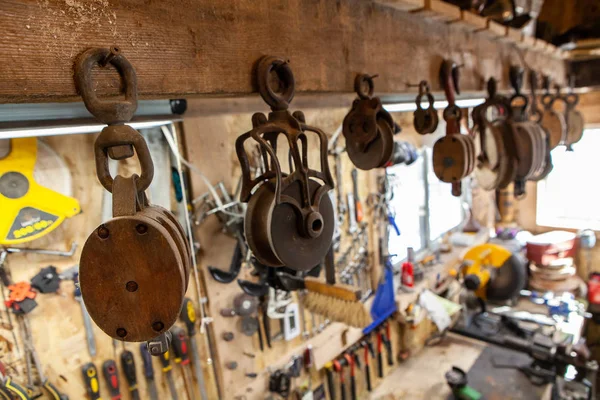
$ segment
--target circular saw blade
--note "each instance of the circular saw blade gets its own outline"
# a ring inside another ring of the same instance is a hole
[[[527,268],[526,264],[520,257],[513,254],[498,268],[494,268],[494,272],[486,288],[486,294],[488,299],[494,301],[505,301],[517,297],[522,289],[526,288],[527,280]]]

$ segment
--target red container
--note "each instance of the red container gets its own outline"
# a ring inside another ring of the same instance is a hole
[[[529,240],[526,246],[527,254],[528,259],[538,265],[546,266],[555,260],[563,258],[574,257],[576,252],[576,234],[564,231],[554,231],[534,236]]]

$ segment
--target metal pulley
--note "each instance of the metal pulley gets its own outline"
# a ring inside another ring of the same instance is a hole
[[[327,135],[319,129],[306,124],[304,115],[300,110],[290,114],[288,107],[294,95],[294,78],[287,60],[277,57],[266,56],[260,60],[256,70],[259,93],[272,110],[267,118],[262,112],[252,116],[253,129],[241,135],[236,142],[236,150],[242,171],[241,200],[248,203],[244,225],[245,237],[252,252],[260,263],[272,267],[287,267],[294,270],[305,271],[312,269],[322,261],[331,244],[335,222],[333,207],[328,193],[334,186],[328,163]],[[248,153],[243,144],[250,139],[258,143],[265,166],[265,172],[252,180]],[[320,170],[311,169],[308,164],[308,134],[317,136],[320,155]],[[280,136],[285,136],[290,162],[290,173],[284,173],[277,157],[277,143]],[[271,82],[275,75],[279,83],[277,92]]]
[[[163,352],[168,348],[168,330],[177,320],[188,284],[191,255],[183,229],[173,214],[166,209],[148,204],[144,191],[148,188],[153,178],[154,166],[145,140],[137,131],[124,123],[130,120],[137,107],[137,88],[135,70],[126,58],[115,48],[107,49],[98,48],[88,50],[79,56],[75,66],[75,82],[87,108],[97,119],[107,124],[97,138],[94,146],[97,176],[103,187],[113,195],[113,218],[97,227],[89,236],[82,250],[79,274],[82,297],[92,319],[106,334],[118,340],[134,342],[150,341],[157,346],[150,346],[151,355]],[[125,100],[99,100],[96,96],[92,79],[92,69],[97,64],[103,67],[109,64],[115,67],[123,80],[125,91]],[[116,160],[123,160],[134,156],[134,149],[140,164],[141,175],[111,177],[108,166],[109,157]]]
[[[413,123],[414,127],[417,132],[422,135],[435,132],[437,128],[439,120],[437,112],[434,107],[434,98],[430,90],[430,87],[427,81],[421,81],[419,84],[419,93],[416,99],[416,104],[417,108],[412,115],[414,116]],[[421,104],[423,96],[426,96],[429,104],[428,108],[424,109]]]
[[[342,131],[346,141],[346,148],[349,158],[356,167],[362,170],[369,170],[375,168],[385,167],[391,159],[394,149],[393,137],[394,133],[394,122],[391,116],[383,107],[379,97],[373,97],[374,87],[373,79],[378,75],[373,76],[358,74],[355,80],[355,90],[359,98],[354,100],[351,109],[344,119]]]

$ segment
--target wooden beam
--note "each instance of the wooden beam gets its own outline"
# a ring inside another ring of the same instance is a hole
[[[587,60],[575,61],[570,62],[570,70],[574,77],[574,80],[573,84],[575,88],[579,88],[584,87],[589,88],[600,87],[600,78],[597,71],[599,71],[600,65],[600,58]]]
[[[253,93],[252,66],[260,56],[267,54],[289,57],[296,79],[298,92],[315,93],[349,93],[353,91],[353,79],[357,72],[380,73],[376,86],[377,92],[393,94],[407,92],[406,83],[429,79],[436,87],[439,66],[442,58],[452,58],[465,65],[462,71],[463,90],[482,90],[482,77],[504,78],[511,63],[519,62],[519,55],[512,44],[498,43],[448,24],[427,20],[416,15],[364,0],[285,0],[275,3],[268,0],[245,0],[232,3],[207,0],[165,0],[161,1],[121,0],[62,1],[58,0],[8,0],[0,5],[0,24],[3,30],[0,46],[3,50],[3,61],[0,65],[0,103],[66,101],[78,99],[72,77],[75,57],[89,47],[118,45],[137,70],[139,95],[144,98],[169,98],[203,96],[230,96]],[[564,62],[553,55],[522,51],[526,64],[550,75],[558,82],[564,82]],[[111,71],[98,71],[97,91],[99,95],[115,92],[119,82]]]

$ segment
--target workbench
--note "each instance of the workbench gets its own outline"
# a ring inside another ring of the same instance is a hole
[[[533,398],[550,399],[551,385],[540,387],[534,387],[523,373],[516,369],[494,368],[492,360],[516,360],[525,365],[530,358],[523,354],[448,332],[438,344],[424,347],[419,353],[414,353],[387,376],[371,394],[371,399],[440,399],[453,398],[444,374],[455,365],[468,373],[470,386],[483,394],[485,398],[518,398],[529,399]],[[570,322],[559,328],[561,332],[580,334],[583,328],[583,318],[570,318]],[[538,306],[523,298],[516,304],[515,309],[542,313],[546,308]],[[510,384],[510,396],[505,392]]]

